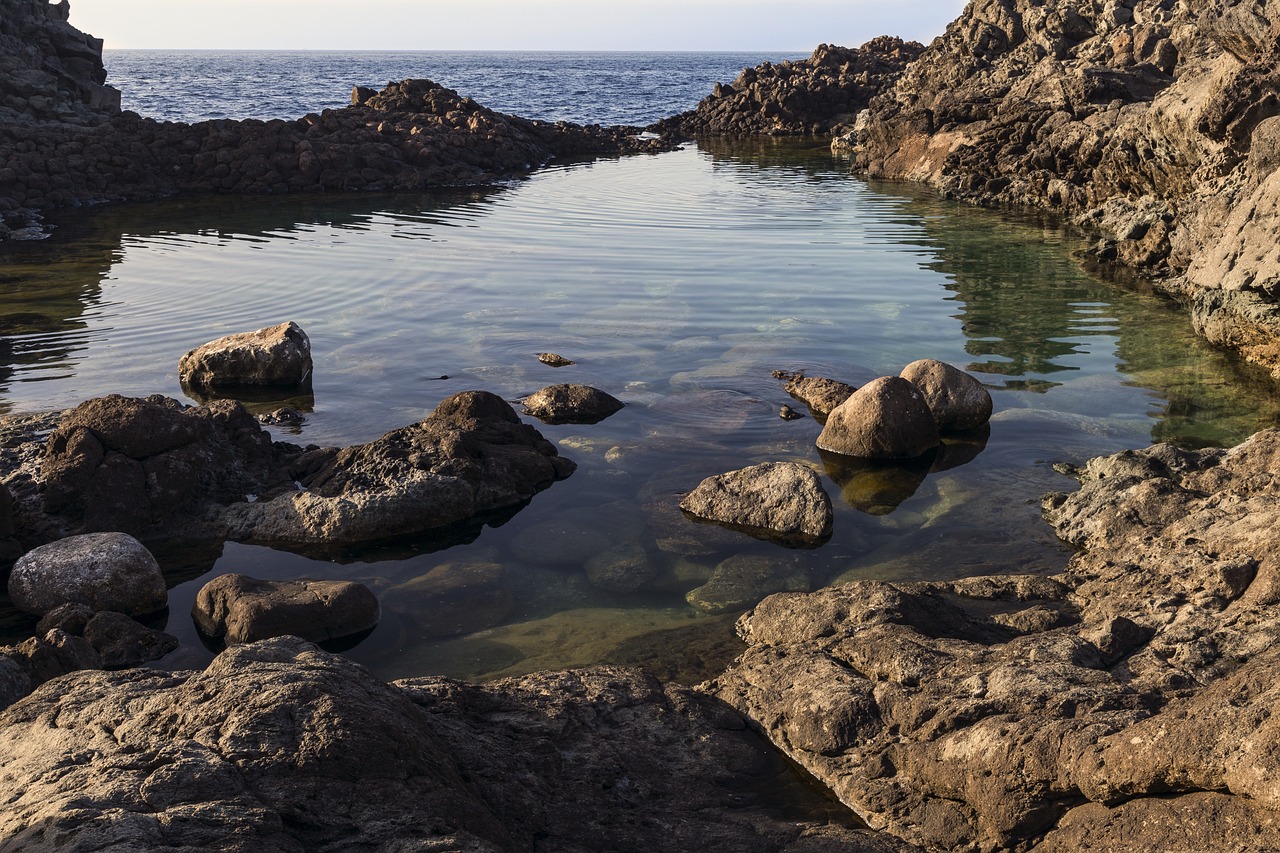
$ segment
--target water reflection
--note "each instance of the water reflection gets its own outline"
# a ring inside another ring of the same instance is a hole
[[[734,654],[733,613],[770,592],[862,578],[923,579],[1007,571],[1054,572],[1069,555],[1039,518],[1038,496],[1069,485],[1050,466],[1157,440],[1230,443],[1275,420],[1278,407],[1264,380],[1195,340],[1185,317],[1147,295],[1124,292],[1087,276],[1070,257],[1075,244],[1050,228],[943,203],[921,191],[856,182],[823,152],[770,139],[545,172],[507,188],[416,196],[190,200],[107,209],[67,219],[51,242],[0,249],[0,275],[11,289],[0,308],[47,347],[44,361],[0,350],[0,406],[26,409],[63,407],[106,392],[182,395],[175,369],[182,352],[221,335],[295,319],[309,332],[316,366],[313,395],[253,402],[259,412],[288,405],[306,417],[276,435],[298,443],[351,444],[417,420],[452,392],[482,387],[512,400],[559,381],[594,385],[627,403],[620,413],[595,425],[538,425],[580,469],[521,508],[425,537],[304,556],[233,543],[162,558],[172,581],[170,629],[185,645],[166,665],[193,666],[208,658],[187,617],[196,589],[219,573],[358,580],[377,591],[387,617],[351,655],[387,678],[434,672],[475,679],[600,661],[639,662],[696,682]],[[816,419],[783,420],[778,407],[791,401],[772,371],[797,370],[858,385],[926,356],[968,368],[986,379],[997,408],[987,432],[952,440],[917,465],[872,465],[818,454]],[[822,467],[840,494],[832,538],[813,550],[795,550],[683,517],[678,499],[708,476],[781,459]],[[553,369],[536,358],[549,350],[577,363]]]

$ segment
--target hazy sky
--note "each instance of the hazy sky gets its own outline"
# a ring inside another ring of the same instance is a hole
[[[822,42],[855,47],[880,33],[929,41],[963,10],[965,0],[625,0],[259,0],[71,0],[71,23],[105,40],[107,48],[458,50],[775,50],[807,52]]]

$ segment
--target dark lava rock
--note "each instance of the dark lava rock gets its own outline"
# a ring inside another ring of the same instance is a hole
[[[231,505],[222,514],[231,538],[295,547],[334,547],[445,527],[486,512],[518,506],[554,481],[571,475],[576,464],[558,456],[556,448],[532,427],[522,422],[508,403],[489,392],[469,391],[448,397],[422,422],[390,432],[371,443],[342,449],[317,450],[298,459],[294,469],[303,488],[267,500]]]
[[[13,849],[109,849],[259,851],[389,849],[510,850],[721,851],[739,853],[865,853],[910,849],[889,837],[765,808],[761,792],[800,787],[734,712],[703,695],[619,667],[542,674],[472,686],[437,677],[382,684],[361,667],[290,637],[230,648],[202,672],[75,672],[0,713],[0,770],[11,794],[0,814],[0,834]]]
[[[603,420],[624,408],[624,404],[604,391],[588,386],[576,384],[556,384],[542,389],[527,397],[522,401],[525,413],[536,417],[548,424],[593,424]]]
[[[237,574],[227,574],[214,579],[200,588],[192,608],[192,617],[198,629],[206,636],[230,645],[289,635],[315,642],[343,639],[372,630],[378,624],[381,609],[377,598],[365,585],[347,581],[302,579],[286,581],[261,580]]]

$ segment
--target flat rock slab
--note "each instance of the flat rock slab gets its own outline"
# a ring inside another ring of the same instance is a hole
[[[793,462],[771,462],[707,478],[681,500],[679,508],[697,517],[791,539],[812,540],[817,544],[831,536],[833,522],[832,504],[817,473],[807,466]]]
[[[182,384],[199,389],[242,386],[304,387],[310,383],[313,367],[310,339],[296,323],[287,322],[275,326],[219,338],[187,352],[179,361],[179,378]]]
[[[214,579],[201,588],[193,605],[192,616],[197,626],[206,636],[231,644],[243,643],[289,635],[316,642],[342,639],[371,630],[379,623],[380,609],[377,597],[363,584],[345,581],[301,579],[290,581],[261,580],[238,574],[227,574]]]
[[[161,569],[152,554],[133,537],[120,533],[95,533],[69,537],[34,549],[19,559],[11,572],[8,584],[9,595],[14,605],[24,612],[41,616],[65,604],[82,604],[94,611],[115,611],[130,615],[140,615],[158,611],[167,607],[167,590]]]
[[[730,708],[695,691],[661,683],[639,671],[612,667],[545,673],[474,686],[443,678],[421,678],[386,685],[352,662],[289,637],[228,648],[204,672],[87,672],[68,675],[0,713],[0,777],[6,780],[7,801],[0,811],[0,836],[12,850],[215,850],[237,853],[314,850],[609,850],[625,853],[701,850],[740,853],[902,853],[913,848],[838,819],[813,820],[796,811],[769,809],[759,792],[830,811]]]

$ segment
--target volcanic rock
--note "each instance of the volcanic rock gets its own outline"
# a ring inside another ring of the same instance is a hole
[[[34,549],[18,560],[9,576],[8,587],[9,596],[14,605],[25,612],[40,616],[66,604],[83,604],[96,612],[110,610],[132,615],[152,613],[167,607],[167,589],[159,566],[152,554],[133,537],[120,533],[95,533],[69,537]]]

